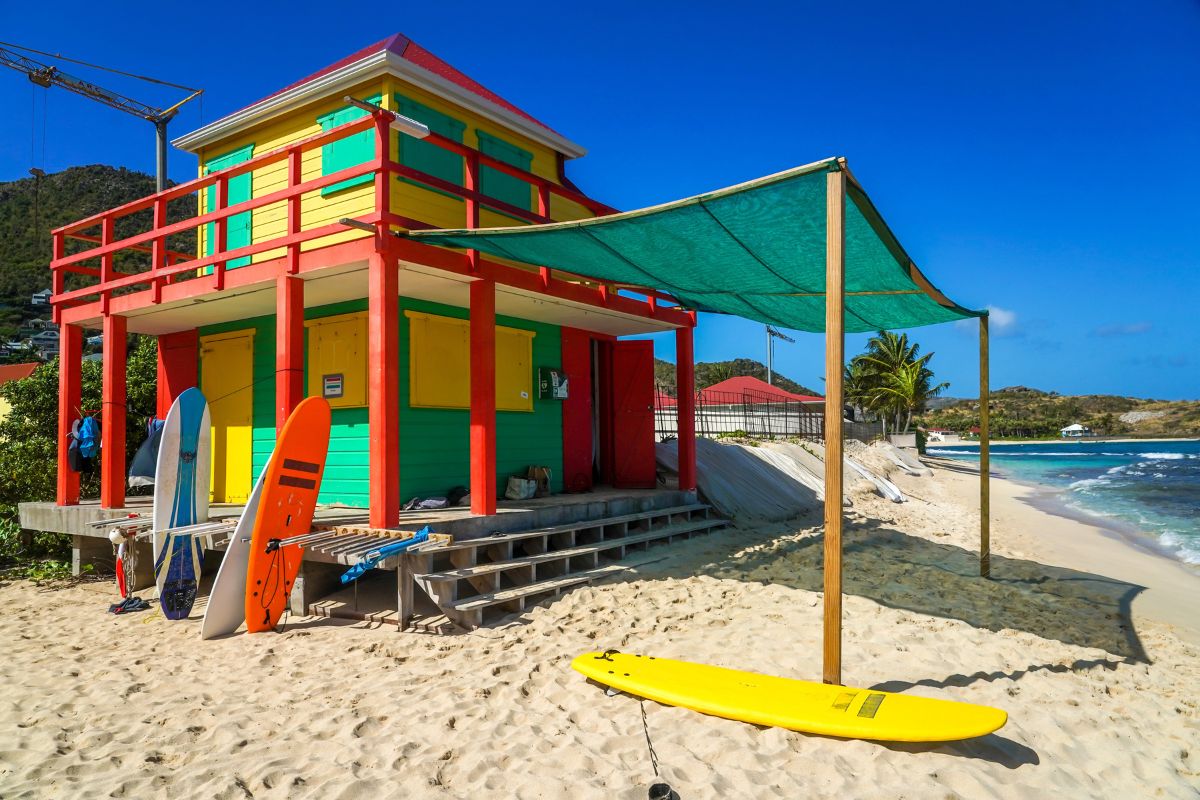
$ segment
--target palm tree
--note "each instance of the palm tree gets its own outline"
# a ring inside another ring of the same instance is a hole
[[[939,394],[950,385],[946,382],[933,386],[933,372],[927,367],[934,354],[920,355],[920,345],[909,341],[907,334],[897,334],[887,331],[880,331],[868,341],[867,351],[852,359],[846,370],[846,396],[880,416],[886,435],[888,415],[892,417],[893,429],[899,431],[904,417],[903,433],[908,431],[913,414],[923,410],[928,400]]]
[[[883,382],[874,390],[882,405],[897,409],[906,416],[902,433],[908,432],[913,414],[923,410],[928,400],[938,395],[950,385],[946,381],[932,386],[933,372],[926,367],[932,353],[918,360],[901,366],[894,372],[883,376]]]

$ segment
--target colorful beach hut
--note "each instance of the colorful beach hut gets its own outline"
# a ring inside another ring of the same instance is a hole
[[[654,290],[581,277],[559,269],[437,247],[394,236],[396,231],[519,224],[585,218],[614,211],[579,190],[566,176],[566,161],[584,155],[584,148],[398,33],[174,141],[199,159],[199,179],[54,231],[54,307],[64,343],[62,419],[68,425],[79,394],[77,357],[84,328],[104,331],[104,408],[122,405],[126,332],[159,337],[159,415],[183,389],[197,384],[210,400],[213,422],[213,502],[243,502],[272,450],[276,429],[304,396],[324,396],[334,408],[331,454],[320,500],[369,509],[371,526],[394,526],[403,500],[468,486],[474,513],[491,514],[507,477],[535,465],[549,467],[553,491],[588,488],[595,479],[617,487],[654,487],[652,343],[618,336],[673,331],[678,342],[681,386],[690,381],[693,314]],[[124,419],[114,413],[103,428],[102,506],[116,508],[124,503]],[[126,276],[113,270],[113,253],[144,250],[154,267]],[[78,501],[78,480],[59,459],[58,503]],[[199,194],[198,217],[168,225],[167,208]],[[139,215],[152,219],[144,232],[117,240],[115,222]],[[179,251],[173,244],[187,231],[196,232],[197,252]]]
[[[842,376],[845,332],[913,327],[978,317],[981,337],[981,573],[988,575],[987,315],[951,302],[916,267],[841,158],[826,159],[750,182],[655,207],[621,213],[587,196],[566,178],[565,163],[584,149],[402,36],[397,34],[175,141],[201,159],[199,179],[55,230],[52,303],[62,342],[60,430],[64,443],[80,393],[79,359],[83,329],[100,328],[104,336],[101,506],[114,509],[124,501],[125,341],[128,331],[158,336],[160,414],[182,389],[199,384],[213,405],[214,499],[242,499],[270,451],[275,430],[304,396],[325,396],[334,407],[334,434],[322,500],[368,507],[372,527],[395,526],[402,496],[443,490],[468,476],[472,512],[492,515],[504,473],[535,463],[552,467],[555,491],[593,477],[620,487],[654,485],[653,369],[651,343],[620,336],[673,331],[676,346],[680,489],[695,488],[693,333],[697,311],[733,314],[783,328],[823,332],[826,338],[825,681],[839,683],[841,674]],[[78,503],[78,479],[66,466],[65,445],[59,459],[57,505]],[[113,269],[118,251],[148,256],[147,271],[124,274]],[[199,194],[198,215],[169,223],[169,206]],[[116,220],[141,216],[149,227],[118,240]],[[194,230],[199,250],[175,250],[179,235]]]

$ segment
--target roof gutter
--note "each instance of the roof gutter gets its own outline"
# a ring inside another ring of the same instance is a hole
[[[173,140],[172,144],[181,150],[194,153],[212,143],[232,136],[251,126],[282,115],[306,103],[332,96],[358,83],[390,72],[420,88],[447,99],[491,121],[513,130],[570,158],[576,158],[587,154],[585,148],[540,125],[480,97],[390,51],[381,50],[311,81],[242,109]]]

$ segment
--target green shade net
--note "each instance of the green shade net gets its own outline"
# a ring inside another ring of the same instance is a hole
[[[827,172],[846,169],[841,159],[831,159],[725,189],[646,209],[579,221],[507,228],[413,231],[405,235],[424,243],[472,249],[532,265],[549,266],[600,281],[667,291],[687,307],[739,316],[787,328],[821,333],[825,327],[826,217]],[[854,332],[915,327],[984,315],[954,304],[929,283],[910,260],[857,183],[848,174],[845,231],[845,330]]]

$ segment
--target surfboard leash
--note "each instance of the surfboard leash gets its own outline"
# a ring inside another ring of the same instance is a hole
[[[648,793],[649,800],[680,800],[680,796],[666,782],[662,781],[659,769],[659,759],[651,738],[648,725],[648,719],[644,699],[639,698],[639,702],[645,738],[653,770],[655,782],[651,786]]]

